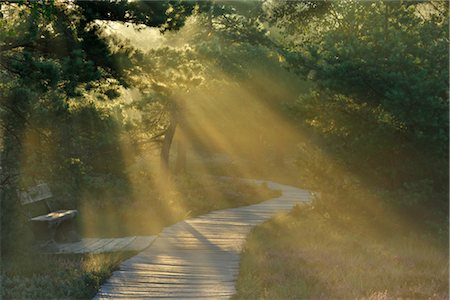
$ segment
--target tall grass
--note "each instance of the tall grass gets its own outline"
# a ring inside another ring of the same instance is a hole
[[[271,190],[264,186],[258,186],[236,181],[202,180],[198,177],[187,176],[178,179],[177,185],[178,189],[170,191],[165,195],[156,192],[148,195],[146,199],[136,200],[123,207],[118,206],[110,209],[102,208],[80,211],[82,229],[89,229],[81,232],[94,236],[148,235],[158,233],[162,228],[182,219],[204,213],[213,210],[250,204],[278,196],[280,192]],[[113,270],[117,268],[120,262],[136,254],[136,252],[121,252],[106,254],[68,255],[45,255],[34,252],[31,248],[18,250],[14,255],[2,256],[1,285],[0,299],[91,299],[96,293],[103,281],[110,277]]]
[[[342,218],[333,217],[312,206],[297,208],[290,214],[279,216],[254,230],[246,244],[242,261],[235,299],[448,299],[449,293],[448,281],[449,275],[448,245],[432,240],[429,236],[408,230],[380,228],[380,220],[373,222],[365,218]]]
[[[114,237],[128,235],[155,235],[164,227],[189,217],[193,217],[214,210],[253,204],[280,195],[279,191],[273,191],[265,186],[250,184],[237,180],[220,180],[205,176],[183,175],[176,178],[172,188],[163,190],[147,189],[140,195],[135,195],[134,199],[126,201],[123,205],[119,204],[112,206],[93,205],[85,206],[81,209],[80,222],[84,235],[96,237],[100,236],[109,237]]]
[[[73,255],[47,255],[35,253],[31,253],[9,258],[3,261],[1,283],[1,299],[91,299],[96,293],[103,281],[110,277],[113,270],[124,260],[136,254],[136,252],[117,252],[119,253],[101,254]]]

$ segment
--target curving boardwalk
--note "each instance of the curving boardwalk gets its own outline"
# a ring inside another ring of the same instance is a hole
[[[304,190],[267,181],[253,180],[247,180],[256,183],[266,182],[270,188],[282,190],[282,195],[258,204],[237,208],[215,211],[199,217],[180,222],[164,229],[149,247],[136,256],[122,263],[118,271],[114,272],[111,278],[102,286],[94,299],[121,298],[192,299],[229,299],[235,292],[235,281],[239,272],[239,255],[247,235],[252,227],[265,221],[277,213],[289,211],[294,205],[310,201],[311,194]]]

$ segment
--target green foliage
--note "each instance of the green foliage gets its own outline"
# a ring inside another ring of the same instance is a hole
[[[152,26],[160,26],[162,30],[179,28],[195,3],[185,4],[158,2],[97,2],[9,1],[1,3],[0,60],[2,71],[0,75],[0,123],[2,130],[1,155],[2,231],[2,256],[17,250],[11,240],[18,236],[24,237],[20,240],[27,244],[25,221],[18,217],[21,213],[15,190],[20,186],[30,186],[37,180],[44,180],[50,184],[60,207],[76,207],[81,193],[86,193],[95,199],[107,199],[117,201],[127,192],[128,184],[125,178],[123,160],[119,142],[120,131],[114,118],[118,111],[101,103],[106,100],[115,99],[119,96],[119,85],[126,86],[126,71],[131,67],[130,52],[119,44],[114,50],[103,33],[101,20],[128,22]]]
[[[329,88],[336,92],[352,97],[357,101],[381,108],[392,115],[395,120],[403,124],[405,138],[413,139],[422,147],[427,148],[440,157],[448,152],[448,91],[447,87],[448,69],[444,67],[448,61],[448,19],[445,15],[435,14],[428,17],[420,17],[417,6],[403,5],[395,2],[383,3],[336,2],[332,4],[330,15],[314,23],[322,33],[304,36],[304,43],[294,46],[300,55],[291,62],[305,75],[311,75],[318,83],[320,89]]]
[[[130,1],[125,0],[121,1],[74,1],[81,9],[86,22],[91,22],[95,20],[103,20],[127,22],[139,25],[143,25],[153,27],[160,27],[162,31],[178,29],[184,25],[186,18],[196,6],[196,1],[141,1]]]
[[[448,44],[448,21],[447,4],[440,2],[421,3],[340,1],[331,3],[322,17],[311,17],[308,24],[297,23],[294,31],[281,22],[277,24],[284,33],[284,54],[291,69],[315,83],[310,93],[300,96],[297,102],[289,108],[304,129],[308,131],[312,140],[319,148],[307,146],[302,148],[298,165],[315,172],[308,178],[316,178],[316,183],[325,182],[318,189],[329,191],[331,195],[356,178],[358,187],[371,191],[381,191],[380,198],[404,210],[402,214],[417,218],[421,224],[427,223],[426,219],[431,218],[440,224],[447,219],[440,211],[448,211]],[[332,171],[330,165],[337,166]]]
[[[266,21],[271,25],[282,29],[286,33],[295,35],[299,32],[304,32],[308,25],[314,18],[321,17],[329,11],[332,1],[325,0],[319,1],[293,1],[271,0],[262,0],[262,19]]]

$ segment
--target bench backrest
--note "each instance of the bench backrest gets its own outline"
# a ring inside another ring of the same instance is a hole
[[[33,203],[51,198],[53,196],[50,190],[50,189],[46,183],[42,183],[30,188],[26,191],[20,191],[18,192],[21,204],[25,205]]]

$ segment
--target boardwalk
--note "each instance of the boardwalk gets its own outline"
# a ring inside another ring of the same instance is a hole
[[[95,299],[118,298],[149,298],[172,299],[229,299],[235,292],[235,281],[239,272],[239,255],[247,235],[252,227],[265,221],[277,213],[289,211],[295,204],[306,202],[310,200],[310,193],[300,189],[267,181],[269,188],[282,190],[282,196],[257,204],[244,207],[215,211],[199,217],[180,222],[163,230],[150,246],[138,255],[122,263],[119,270],[114,272],[112,277],[102,286]],[[254,180],[253,182],[263,182]]]

